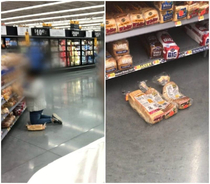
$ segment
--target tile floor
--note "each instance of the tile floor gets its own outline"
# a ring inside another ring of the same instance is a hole
[[[26,183],[34,173],[43,167],[55,160],[88,144],[104,136],[103,111],[103,93],[97,81],[96,69],[88,69],[86,70],[57,74],[46,78],[46,93],[47,107],[44,113],[48,115],[56,113],[63,118],[63,125],[48,125],[46,131],[34,132],[28,132],[25,127],[25,125],[29,118],[27,110],[16,123],[12,129],[2,142],[2,182],[7,183]]]

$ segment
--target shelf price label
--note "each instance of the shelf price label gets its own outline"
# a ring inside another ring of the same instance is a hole
[[[141,69],[140,65],[136,65],[138,66],[134,66],[134,70],[136,71]]]
[[[203,16],[198,16],[198,21],[203,21],[204,20],[204,16],[202,15]]]
[[[192,54],[192,50],[189,50],[185,52],[185,56],[191,55]]]
[[[115,73],[112,73],[107,75],[109,79],[114,78],[115,77]]]
[[[177,27],[182,25],[182,22],[181,21],[177,21],[176,23],[175,21],[175,26]]]
[[[159,59],[154,61],[153,60],[153,65],[157,65],[160,64],[160,60]]]

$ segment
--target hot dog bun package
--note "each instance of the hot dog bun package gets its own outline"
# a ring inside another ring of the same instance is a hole
[[[179,57],[179,53],[180,49],[174,41],[167,31],[160,31],[162,32],[158,32],[157,35],[158,40],[159,40],[163,47],[163,55],[164,59],[168,60],[171,59],[177,59]]]
[[[117,71],[117,63],[115,59],[107,52],[106,53],[106,73],[111,73]]]
[[[106,35],[108,35],[112,34],[117,33],[117,27],[116,22],[111,13],[106,13]]]
[[[187,34],[200,45],[203,46],[209,45],[209,30],[205,21],[201,21],[203,22],[192,23],[194,24],[189,24],[184,27]]]
[[[187,17],[188,7],[188,5],[187,5],[183,2],[175,2],[174,8],[174,12],[173,21],[178,21],[184,19],[188,18]]]
[[[142,91],[146,94],[150,94],[152,98],[153,101],[157,104],[158,108],[160,108],[164,113],[164,119],[169,119],[167,118],[171,117],[177,113],[178,111],[176,103],[172,102],[169,102],[165,100],[159,92],[155,89],[151,87],[148,87],[146,83],[146,81],[140,81],[142,82],[138,82],[139,88]]]
[[[194,101],[190,98],[186,96],[181,93],[178,86],[175,82],[171,81],[170,80],[170,76],[168,74],[164,73],[158,75],[153,78],[153,82],[157,83],[163,86],[162,95],[166,101],[173,103],[175,103],[177,105],[178,109],[185,109],[191,106],[193,102]]]
[[[121,70],[126,70],[131,68],[133,64],[132,57],[130,54],[127,54],[122,56],[118,56],[116,57],[118,68],[118,70],[123,71]]]
[[[137,111],[137,112],[146,122],[150,124],[154,124],[159,122],[163,119],[164,113],[153,100],[153,95],[149,94],[146,94],[140,90],[136,90],[126,94],[126,99],[129,103],[132,108]]]
[[[172,10],[173,10],[174,5],[172,1],[155,1],[154,4],[157,9],[161,11]]]

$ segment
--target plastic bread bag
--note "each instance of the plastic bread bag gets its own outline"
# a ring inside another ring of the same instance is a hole
[[[46,123],[44,124],[33,124],[35,125],[27,124],[26,126],[29,131],[40,131],[45,129],[46,127]]]
[[[173,1],[154,1],[154,6],[160,11],[169,10],[173,10],[174,4],[173,6]]]
[[[164,99],[160,93],[155,89],[151,87],[148,87],[146,83],[148,81],[142,81],[138,82],[139,89],[145,93],[146,94],[151,94],[153,98],[152,100],[156,103],[157,103],[158,107],[164,112],[164,119],[167,119],[172,116],[176,114],[178,111],[176,103],[172,102],[169,102],[165,100]]]
[[[116,72],[117,70],[117,63],[115,59],[106,51],[106,73]]]
[[[162,95],[166,101],[167,100],[169,102],[173,102],[177,104],[178,109],[185,109],[191,106],[193,102],[193,99],[186,96],[181,93],[177,84],[174,82],[170,80],[170,76],[164,72],[158,75],[153,78],[153,82],[159,84],[163,86]]]
[[[133,64],[132,56],[129,54],[127,54],[122,56],[118,56],[116,57],[118,68],[118,70],[123,71],[121,70],[126,70],[132,68]]]

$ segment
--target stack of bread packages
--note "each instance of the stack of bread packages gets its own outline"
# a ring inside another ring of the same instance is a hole
[[[160,23],[163,23],[168,22],[173,20],[173,13],[174,5],[172,1],[155,1],[154,4],[154,6],[158,9],[159,13]]]
[[[150,34],[141,35],[140,38],[140,40],[142,44],[147,52],[149,56],[149,58],[162,58],[163,56],[163,47],[162,45],[155,34],[154,33],[150,33]]]
[[[111,56],[112,55],[108,53],[110,52],[106,51],[106,72],[107,74],[110,73],[118,71],[117,70],[117,63],[115,59]]]
[[[209,27],[208,27],[209,25],[208,21],[209,20],[205,21],[189,24],[184,27],[187,34],[201,46],[204,46],[209,45]]]
[[[187,1],[184,3],[188,5],[187,19],[190,19],[194,17],[198,16],[200,3],[196,1],[197,2],[193,1]]]
[[[116,61],[117,62],[117,66],[118,70],[126,70],[132,67],[133,63],[132,58],[131,54],[130,56],[129,44],[128,40],[124,39],[123,40],[115,41],[107,44],[107,47],[108,51]],[[106,58],[106,70],[108,70],[110,65],[107,65],[110,60],[111,59],[107,60]],[[109,57],[110,59],[110,56]],[[113,59],[112,60],[113,62]]]
[[[199,7],[198,16],[202,16],[209,13],[209,1],[199,1]]]
[[[171,81],[170,80],[170,76],[164,72],[158,75],[153,78],[153,82],[154,82],[163,86],[162,95],[166,101],[170,102],[171,103],[175,103],[177,105],[178,109],[185,109],[191,106],[193,102],[194,101],[190,98],[186,96],[181,93],[178,86],[175,82]]]
[[[174,6],[173,17],[173,21],[179,21],[187,18],[188,8],[188,4],[185,3],[187,2],[182,1],[184,2],[176,1],[178,2],[174,2]]]

